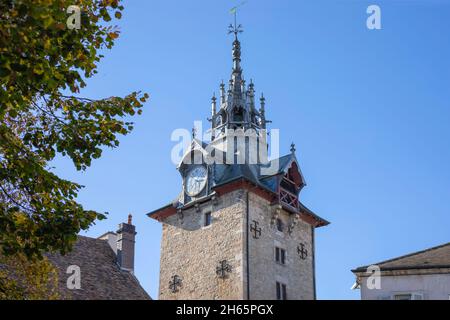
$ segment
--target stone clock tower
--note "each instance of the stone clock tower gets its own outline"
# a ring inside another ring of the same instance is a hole
[[[253,82],[246,84],[241,67],[241,45],[237,35],[242,31],[236,25],[230,27],[234,37],[232,54],[233,58],[233,68],[228,87],[221,83],[219,98],[213,97],[210,121],[212,125],[211,141],[207,143],[196,139],[194,134],[191,145],[178,167],[183,181],[182,191],[175,201],[148,214],[150,218],[160,221],[163,227],[161,249],[159,299],[238,299],[242,300],[271,299],[315,299],[315,255],[314,238],[315,228],[325,226],[329,223],[315,214],[300,202],[299,193],[306,184],[292,144],[291,153],[280,158],[268,160],[267,153],[265,98],[261,96],[259,109],[255,102],[255,90]]]

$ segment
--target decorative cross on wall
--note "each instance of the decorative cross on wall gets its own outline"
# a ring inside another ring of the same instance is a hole
[[[179,289],[178,288],[182,286],[182,280],[178,275],[174,275],[173,277],[172,275],[172,279],[169,283],[169,288],[173,294],[179,291]]]
[[[232,266],[229,264],[228,264],[227,260],[221,260],[218,267],[216,267],[216,273],[219,277],[223,279],[227,277],[227,273],[231,273],[232,271]]]
[[[253,220],[253,224],[250,226],[250,230],[253,234],[253,238],[255,239],[259,239],[261,235],[261,228],[257,227],[259,226],[259,223],[255,220]]]
[[[297,247],[297,251],[301,259],[304,260],[306,259],[308,255],[308,251],[305,249],[305,245],[302,243]]]

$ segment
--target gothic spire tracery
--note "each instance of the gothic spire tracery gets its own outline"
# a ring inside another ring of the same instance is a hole
[[[230,80],[229,78],[228,90],[226,90],[223,81],[220,86],[220,106],[212,122],[213,131],[220,131],[217,133],[213,133],[213,138],[217,137],[227,129],[265,129],[265,114],[264,107],[260,110],[256,107],[255,98],[255,86],[252,79],[248,85],[247,85],[243,75],[243,70],[241,65],[242,57],[242,51],[239,36],[243,31],[242,25],[238,24],[235,13],[235,22],[229,26],[229,34],[235,35],[232,45],[232,57],[233,65]]]

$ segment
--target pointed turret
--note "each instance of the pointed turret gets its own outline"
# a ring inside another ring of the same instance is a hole
[[[217,99],[214,92],[212,99],[211,100],[211,111],[212,115],[211,119],[212,123],[212,128],[215,128],[218,125],[214,123],[217,119],[216,115],[217,113],[217,105],[216,103]],[[215,130],[213,129],[212,132],[211,140],[212,142],[215,138]]]
[[[255,90],[253,80],[247,87],[243,74],[243,70],[241,64],[241,44],[238,36],[242,32],[242,26],[235,23],[235,25],[230,25],[229,29],[229,33],[234,35],[232,50],[232,58],[233,64],[231,76],[228,83],[228,89],[226,92],[223,80],[220,86],[220,109],[214,117],[221,121],[212,121],[213,129],[220,127],[222,131],[226,129],[261,129],[260,114],[255,105]]]
[[[266,129],[266,124],[267,124],[265,116],[265,98],[262,92],[260,100],[260,111],[259,111],[261,119],[261,127],[262,129]]]
[[[226,97],[225,89],[225,85],[222,79],[222,82],[220,86],[220,100],[221,98],[220,102],[221,106],[221,108],[224,103],[225,105]]]
[[[229,34],[233,34],[232,53],[232,59],[233,63],[230,78],[226,87],[223,81],[220,85],[220,106],[212,116],[212,131],[211,142],[221,150],[229,150],[225,146],[228,142],[234,145],[233,140],[228,139],[235,132],[232,130],[243,129],[245,134],[251,135],[255,136],[258,146],[258,150],[263,150],[262,154],[267,152],[267,138],[265,130],[267,123],[265,116],[265,101],[263,96],[261,102],[261,110],[257,105],[256,98],[255,85],[252,79],[247,85],[244,79],[242,64],[242,52],[241,43],[239,39],[239,34],[243,32],[242,27],[236,23],[230,26]],[[267,157],[262,155],[261,156],[259,151],[252,153],[259,153],[256,157],[262,162],[267,162]],[[250,153],[250,148],[254,146],[246,146],[245,150],[246,158]],[[246,144],[252,144],[254,140],[250,143],[248,138]],[[215,100],[213,103],[215,107],[212,108],[217,108]]]

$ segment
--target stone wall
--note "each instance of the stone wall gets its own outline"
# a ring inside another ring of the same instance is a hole
[[[250,224],[254,220],[258,222],[261,229],[261,235],[259,239],[255,239],[250,235],[249,242],[250,254],[249,258],[250,270],[250,299],[276,299],[276,281],[287,285],[287,298],[290,300],[311,300],[315,298],[314,291],[314,276],[313,263],[312,232],[311,226],[303,221],[299,219],[290,236],[287,229],[292,215],[282,209],[279,214],[279,218],[283,221],[284,227],[284,231],[280,233],[272,222],[272,212],[276,209],[270,206],[269,202],[254,194],[250,193]],[[275,247],[279,247],[286,250],[286,261],[285,265],[278,264],[275,260]],[[303,242],[308,253],[305,260],[301,259],[297,251],[297,247]]]
[[[244,222],[245,204],[242,191],[234,191],[219,198],[216,202],[210,201],[202,205],[198,209],[194,208],[184,211],[182,222],[177,215],[166,218],[163,224],[163,232],[161,248],[160,280],[159,299],[242,299],[243,295],[242,276],[243,269],[242,260],[244,237]],[[226,279],[219,278],[216,273],[216,268],[222,260],[227,260],[232,267],[232,271]],[[182,286],[177,293],[172,293],[168,287],[173,275],[178,275],[182,280]],[[212,212],[212,222],[210,226],[204,228],[204,217],[207,212]]]
[[[160,299],[247,299],[247,239],[246,198],[247,190],[237,190],[219,197],[215,202],[211,200],[197,208],[192,208],[184,212],[182,221],[177,215],[166,218],[163,224],[163,235],[161,247]],[[284,232],[277,231],[275,224],[272,224],[272,213],[274,209],[268,201],[249,191],[249,224],[256,220],[261,231],[260,239],[254,239],[251,232],[248,236],[249,241],[250,299],[276,299],[276,281],[287,284],[287,299],[314,299],[314,282],[312,236],[312,227],[299,219],[291,234],[288,233],[288,226],[293,216],[281,209],[279,216],[285,224]],[[226,279],[219,278],[215,271],[221,260],[227,260],[232,267],[232,271]],[[275,263],[275,246],[284,248],[287,253],[285,266]],[[172,293],[169,287],[169,283],[174,275],[178,275],[182,280],[182,285],[177,293]],[[308,254],[305,260],[300,259],[297,249],[300,243],[304,244]],[[212,225],[203,228],[206,212],[212,212]]]

